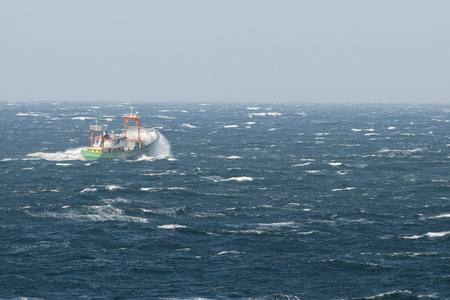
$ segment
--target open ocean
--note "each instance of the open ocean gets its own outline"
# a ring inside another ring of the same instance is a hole
[[[78,152],[90,144],[89,126],[97,119],[111,130],[124,128],[123,114],[128,113],[130,104],[25,103],[0,103],[1,146],[0,157],[0,299],[347,299],[450,299],[450,106],[405,105],[220,104],[134,103],[144,125],[160,131],[160,139],[149,154],[134,160],[85,162]]]

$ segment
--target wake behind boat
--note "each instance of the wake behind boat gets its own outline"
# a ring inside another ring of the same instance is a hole
[[[91,161],[98,160],[123,159],[136,157],[149,151],[154,143],[158,139],[158,135],[154,128],[149,129],[145,128],[141,123],[137,112],[133,113],[133,107],[131,107],[131,113],[123,116],[125,119],[125,128],[121,134],[108,133],[107,129],[107,125],[90,125],[91,137],[91,146],[86,150],[81,150],[81,155],[87,160]],[[134,127],[133,123],[137,124]]]

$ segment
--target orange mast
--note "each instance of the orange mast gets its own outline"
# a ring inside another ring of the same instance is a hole
[[[129,107],[131,108],[131,111],[129,115],[125,115],[123,116],[125,119],[125,131],[124,133],[126,137],[127,131],[130,126],[128,123],[129,121],[133,121],[136,123],[138,136],[137,140],[139,143],[139,147],[141,147],[140,130],[140,117],[137,116],[138,112],[135,112],[133,115],[133,107]],[[128,136],[127,139],[130,140],[132,139],[128,139]]]

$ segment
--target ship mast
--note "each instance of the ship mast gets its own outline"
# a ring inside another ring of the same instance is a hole
[[[124,133],[126,137],[127,133],[127,131],[130,126],[129,123],[129,121],[133,121],[135,122],[137,127],[137,131],[138,135],[137,140],[139,143],[139,147],[141,147],[140,130],[140,116],[139,118],[136,111],[133,115],[133,107],[131,106],[130,108],[131,110],[129,115],[122,116],[125,118],[125,129]],[[134,139],[130,139],[128,140],[132,140]]]

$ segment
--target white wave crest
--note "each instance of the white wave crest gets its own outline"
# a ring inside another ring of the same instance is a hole
[[[253,113],[248,115],[251,119],[254,116],[280,116],[283,114],[276,112],[265,112],[261,113]]]
[[[156,226],[161,229],[175,229],[182,228],[186,228],[188,227],[184,225],[174,224],[165,224],[167,225],[164,225]]]
[[[31,112],[27,112],[29,113],[17,113],[16,116],[33,116],[35,117],[40,115],[37,113]]]
[[[79,148],[73,148],[62,152],[58,151],[59,152],[49,153],[41,152],[31,153],[27,155],[28,158],[43,159],[49,161],[66,161],[83,160],[83,157],[81,155],[81,150],[85,148],[81,147]],[[28,159],[23,159],[26,160]]]
[[[311,162],[305,162],[307,163],[303,163],[292,165],[292,167],[297,167],[306,166],[311,164]]]
[[[182,124],[182,127],[191,128],[197,128],[197,126],[189,124],[190,123],[188,123]]]
[[[251,177],[246,176],[242,176],[240,177],[234,177],[226,179],[223,179],[223,181],[253,181],[253,178]]]
[[[352,190],[356,189],[356,187],[355,187],[345,187],[347,188],[333,189],[332,190],[333,192],[336,191]]]
[[[94,120],[97,118],[91,117],[82,116],[80,117],[74,117],[70,119],[75,120],[83,120],[81,121],[90,120]]]
[[[87,188],[83,189],[80,193],[93,192],[97,191],[97,188]]]
[[[236,254],[240,254],[243,252],[233,251],[224,251],[217,253],[217,255],[222,255],[231,254],[238,255]]]
[[[37,214],[29,213],[32,215],[39,217],[50,217],[62,219],[68,219],[80,222],[96,222],[117,221],[124,222],[143,223],[147,223],[148,221],[146,218],[130,216],[125,214],[123,210],[119,209],[110,205],[104,205],[100,206],[85,206],[81,208],[77,209],[67,209],[68,207],[62,212],[56,212],[48,211],[43,213]]]
[[[450,235],[450,231],[446,231],[442,232],[429,232],[422,235],[406,236],[405,236],[402,238],[409,239],[417,239],[426,237],[431,238],[446,237],[444,236]]]
[[[246,181],[253,181],[253,178],[251,177],[245,176],[237,177],[233,177],[226,179],[225,179],[220,176],[205,176],[207,177],[202,177],[209,180],[210,180],[214,182],[218,182],[235,181],[239,181],[237,182]]]
[[[442,214],[437,216],[431,217],[429,217],[429,219],[433,219],[446,218],[450,218],[450,214],[448,213],[446,214]]]

